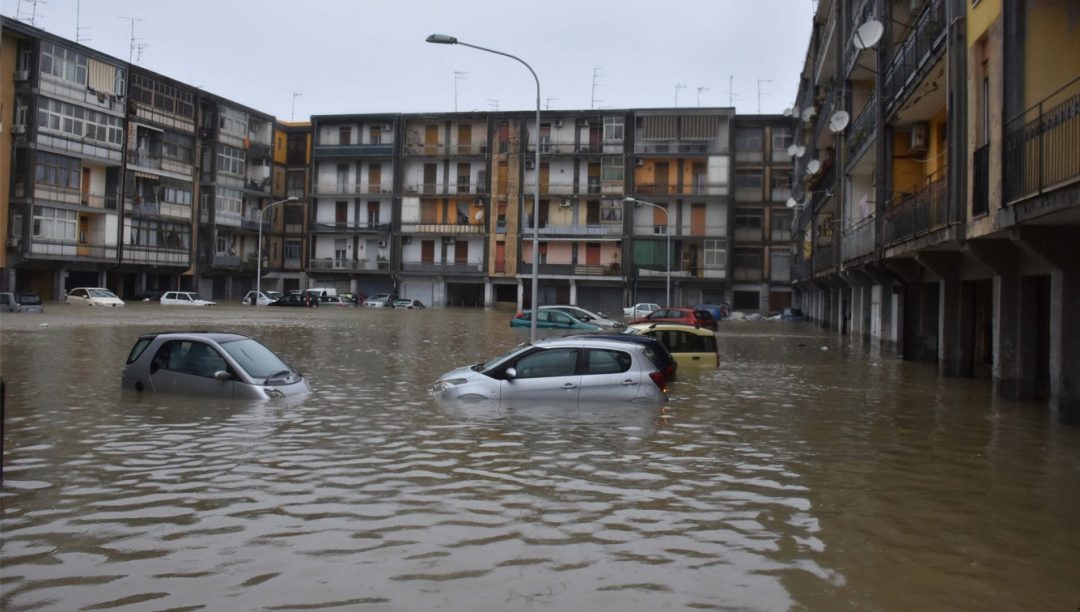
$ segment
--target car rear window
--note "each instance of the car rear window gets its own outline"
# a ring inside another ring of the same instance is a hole
[[[601,374],[620,373],[629,370],[632,363],[632,357],[627,353],[620,351],[609,349],[590,349],[587,354],[585,374]]]
[[[27,305],[40,305],[41,301],[40,297],[36,294],[31,293],[29,294],[18,294],[17,300],[20,304]]]
[[[658,339],[671,353],[716,353],[716,345],[715,336],[705,335],[699,335],[689,332],[673,330],[655,331],[652,335]]]

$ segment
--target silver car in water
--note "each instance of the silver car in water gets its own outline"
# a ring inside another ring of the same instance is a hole
[[[169,332],[140,336],[128,356],[122,377],[122,388],[142,392],[166,392],[243,399],[277,399],[308,394],[312,390],[303,376],[258,341],[243,335],[219,332]]]
[[[497,400],[541,400],[571,403],[599,401],[664,401],[667,391],[665,376],[655,362],[659,357],[646,345],[615,340],[579,338],[554,338],[521,345],[486,362],[453,370],[439,377],[433,386],[433,394],[444,400],[472,399]]]

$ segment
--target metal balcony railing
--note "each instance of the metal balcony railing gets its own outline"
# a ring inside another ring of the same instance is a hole
[[[917,19],[909,36],[899,45],[884,72],[884,89],[887,95],[885,108],[891,110],[911,90],[910,85],[917,81],[916,77],[935,53],[943,47],[947,29],[945,4],[943,0],[932,0]]]
[[[892,245],[941,227],[947,224],[947,203],[948,185],[946,169],[942,168],[936,176],[930,177],[925,185],[911,194],[900,194],[886,210],[884,222],[884,241],[886,245]]]
[[[448,263],[422,262],[402,262],[402,271],[407,272],[415,272],[435,274],[475,274],[484,272],[484,267],[482,263],[456,263],[452,262]]]
[[[1058,90],[1005,125],[1003,168],[1004,172],[1004,200],[1006,204],[1070,183],[1080,177],[1080,77],[1077,77]]]
[[[343,145],[319,145],[314,148],[314,158],[320,158],[351,157],[356,156],[392,156],[394,147],[392,143],[385,144]]]
[[[842,229],[842,258],[845,262],[873,253],[875,246],[875,215],[870,215]]]
[[[635,184],[633,193],[649,196],[663,196],[694,195],[698,196],[715,195],[727,195],[729,191],[729,183],[710,183],[702,181],[695,181],[680,186],[678,185],[647,183]]]
[[[355,232],[360,233],[383,232],[381,233],[389,232],[391,228],[391,224],[387,223],[315,223],[312,230],[319,233],[344,233]]]
[[[481,234],[485,233],[486,225],[482,224],[456,223],[458,224],[444,223],[402,223],[401,228],[402,233],[450,234]]]
[[[315,184],[313,187],[313,193],[317,195],[389,195],[392,193],[390,187],[379,184],[358,185],[354,184]]]
[[[863,0],[862,4],[852,13],[853,17],[853,21],[849,26],[849,33],[845,47],[845,74],[850,74],[862,53],[866,53],[871,56],[875,51],[869,49],[865,50],[857,49],[854,44],[855,35],[857,28],[873,18],[874,12],[874,0]]]
[[[720,154],[729,152],[727,142],[715,141],[673,141],[636,141],[634,152],[638,154],[667,154],[671,153],[692,154]]]
[[[487,143],[479,142],[481,143],[457,144],[445,144],[441,143],[435,144],[413,143],[407,144],[403,153],[408,156],[478,156],[487,154]]]
[[[609,236],[622,236],[622,226],[613,224],[609,225],[593,225],[549,225],[538,228],[538,234],[542,236],[600,237]],[[523,234],[530,235],[533,231],[531,226],[527,226],[522,229]]]
[[[875,94],[870,96],[860,113],[852,123],[847,141],[847,157],[848,161],[854,161],[857,154],[861,152],[866,144],[873,140],[876,132],[877,96]]]
[[[818,273],[827,271],[835,267],[834,249],[832,244],[827,244],[817,246],[812,255],[812,269],[814,273]]]

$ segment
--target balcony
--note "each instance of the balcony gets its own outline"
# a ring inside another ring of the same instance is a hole
[[[413,262],[403,262],[402,267],[402,272],[423,273],[427,274],[444,275],[482,274],[485,266],[481,263],[455,263]]]
[[[487,152],[487,143],[453,144],[434,144],[412,143],[405,147],[404,155],[409,156],[486,156]]]
[[[578,277],[590,276],[595,277],[610,277],[614,280],[620,279],[622,274],[622,268],[616,263],[607,266],[599,265],[553,264],[540,263],[537,267],[538,274],[549,276]],[[527,262],[519,266],[520,276],[531,274],[531,262]]]
[[[361,185],[351,184],[314,184],[312,187],[314,195],[329,196],[336,196],[343,195],[350,196],[373,195],[392,195],[391,187],[378,184]]]
[[[111,210],[115,211],[117,207],[117,197],[113,195],[79,191],[78,189],[70,189],[53,185],[41,184],[33,184],[33,196],[35,200],[42,200],[83,206],[94,209]],[[15,198],[25,197],[25,182],[15,182],[13,194]]]
[[[365,259],[351,260],[328,258],[312,258],[309,263],[309,268],[314,271],[327,272],[346,272],[369,271],[388,271],[390,268],[389,261],[370,261]]]
[[[851,164],[860,156],[866,145],[873,140],[876,132],[877,98],[876,94],[869,98],[858,116],[852,123],[850,129],[850,135],[847,141],[847,158]]]
[[[371,157],[389,157],[393,156],[394,144],[370,144],[348,145],[319,145],[314,148],[314,157],[317,159],[323,159],[366,156]]]
[[[884,89],[886,97],[885,109],[891,110],[914,89],[911,85],[917,84],[919,75],[932,64],[931,60],[944,46],[947,29],[945,5],[944,0],[933,0],[930,4],[920,15],[907,39],[900,44],[884,72]]]
[[[81,242],[53,240],[37,237],[30,240],[29,255],[48,258],[61,257],[67,260],[89,259],[94,260],[115,260],[117,256],[117,246],[98,242]]]
[[[432,234],[440,234],[444,235],[449,234],[484,234],[486,230],[486,225],[452,224],[408,223],[402,223],[401,228],[401,233]]]
[[[185,268],[189,266],[190,255],[187,249],[170,249],[163,247],[132,245],[128,244],[124,246],[122,258],[124,263],[166,265],[181,267]]]
[[[1080,76],[1005,125],[1003,168],[1004,204],[1011,205],[1023,199],[1042,194],[1075,182],[1080,176]]]
[[[884,239],[885,245],[892,245],[943,227],[947,224],[946,212],[948,187],[946,169],[942,169],[936,177],[931,177],[923,187],[910,194],[902,194],[887,208],[885,214]]]
[[[870,215],[842,229],[842,258],[845,263],[874,252],[875,244],[875,215]]]
[[[695,181],[681,186],[666,184],[644,183],[634,185],[635,194],[648,196],[720,196],[727,195],[729,191],[729,183],[710,183],[702,181]]]
[[[139,167],[160,170],[162,166],[162,157],[159,155],[152,155],[143,151],[129,151],[126,156],[128,164]]]
[[[727,277],[725,268],[714,268],[694,267],[684,270],[680,268],[671,268],[670,273],[663,264],[651,264],[637,267],[637,277],[641,278],[656,279],[665,278],[669,276],[673,278],[699,278],[722,279]],[[678,265],[675,261],[672,265]]]
[[[429,184],[421,183],[404,185],[404,193],[407,195],[415,195],[445,197],[468,196],[482,195],[486,193],[486,186],[480,183],[453,183],[446,185],[440,183],[436,184]]]
[[[542,236],[559,236],[589,238],[593,237],[597,238],[618,237],[622,236],[622,225],[597,225],[549,225],[538,228],[538,234]],[[533,234],[533,230],[531,226],[527,226],[522,229],[523,235],[529,237]]]
[[[812,255],[812,270],[814,274],[825,273],[833,271],[835,267],[834,249],[832,244],[817,245]]]
[[[845,59],[845,74],[851,75],[852,71],[860,60],[871,60],[875,58],[875,53],[873,49],[857,49],[854,44],[857,28],[873,18],[875,0],[863,0],[862,4],[853,13],[853,20],[850,26],[850,32],[844,49],[846,54]],[[875,65],[870,65],[869,69],[875,69]],[[861,63],[866,66],[867,61]]]
[[[391,229],[391,223],[314,223],[313,228],[314,233],[331,234],[341,234],[345,233],[350,234],[366,233],[370,234],[375,233],[388,233]]]
[[[703,141],[636,141],[634,151],[636,155],[649,154],[688,154],[692,155],[723,154],[728,153],[728,147],[726,142],[715,140]]]

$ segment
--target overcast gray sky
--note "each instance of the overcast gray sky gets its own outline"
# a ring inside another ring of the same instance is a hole
[[[67,38],[77,38],[88,46],[126,60],[131,50],[131,20],[135,18],[136,64],[287,120],[318,114],[386,112],[445,112],[455,110],[455,82],[457,111],[535,109],[535,85],[527,70],[512,60],[465,47],[425,44],[430,33],[446,33],[463,41],[513,54],[528,62],[540,77],[542,107],[557,109],[673,107],[724,106],[734,103],[740,113],[759,112],[767,113],[778,113],[793,103],[809,37],[813,10],[813,0],[439,0],[47,0],[36,4],[35,26]],[[3,15],[28,21],[35,9],[33,0],[1,0]]]

